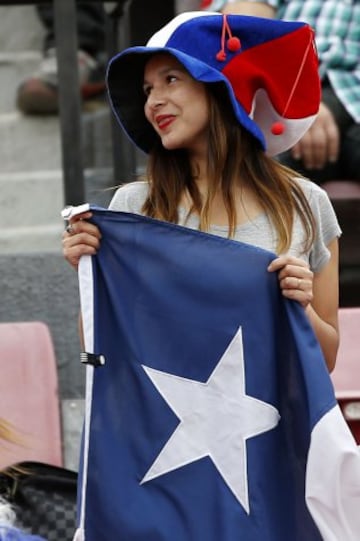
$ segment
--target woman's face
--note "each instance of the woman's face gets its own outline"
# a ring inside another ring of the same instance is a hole
[[[207,133],[209,118],[208,95],[205,85],[193,79],[185,69],[175,58],[168,54],[153,55],[146,65],[144,72],[144,90],[146,97],[146,101],[144,109],[146,117],[160,137],[163,145],[167,149],[185,148],[192,152],[197,153],[206,151]]]

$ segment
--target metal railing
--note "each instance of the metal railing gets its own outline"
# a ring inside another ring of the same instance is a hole
[[[75,0],[53,0],[54,10],[56,48],[58,64],[60,123],[62,147],[62,158],[65,205],[76,205],[84,202],[86,195],[82,154],[82,128],[81,117],[82,109],[79,85],[77,59],[77,32],[76,23],[77,17]],[[134,150],[125,136],[120,130],[112,116],[112,139],[114,178],[130,178],[136,168]],[[107,31],[107,52],[110,57],[118,50],[126,46],[130,42],[127,30],[127,21],[121,19],[126,17],[130,1],[117,2],[118,8],[109,19]],[[121,31],[118,30],[122,21]],[[85,0],[90,2],[95,0]]]

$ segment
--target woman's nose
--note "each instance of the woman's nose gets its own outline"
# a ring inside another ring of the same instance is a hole
[[[149,106],[153,108],[164,103],[165,101],[165,97],[164,92],[160,89],[156,89],[154,87],[148,97],[147,101]]]

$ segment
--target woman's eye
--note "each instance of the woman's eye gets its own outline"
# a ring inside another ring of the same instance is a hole
[[[149,96],[151,91],[151,87],[149,86],[144,86],[143,89],[145,96],[147,97]]]
[[[172,74],[170,75],[168,75],[167,78],[168,83],[169,83],[173,82],[177,80],[177,76]]]

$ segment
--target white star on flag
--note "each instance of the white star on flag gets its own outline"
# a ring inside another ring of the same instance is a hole
[[[271,430],[278,424],[280,417],[278,410],[270,404],[245,394],[245,376],[241,327],[240,327],[206,383],[184,378],[143,366],[145,371],[159,392],[178,418],[180,422],[142,480],[141,484],[207,456],[211,459],[227,485],[248,514],[250,510],[248,494],[246,440]]]

